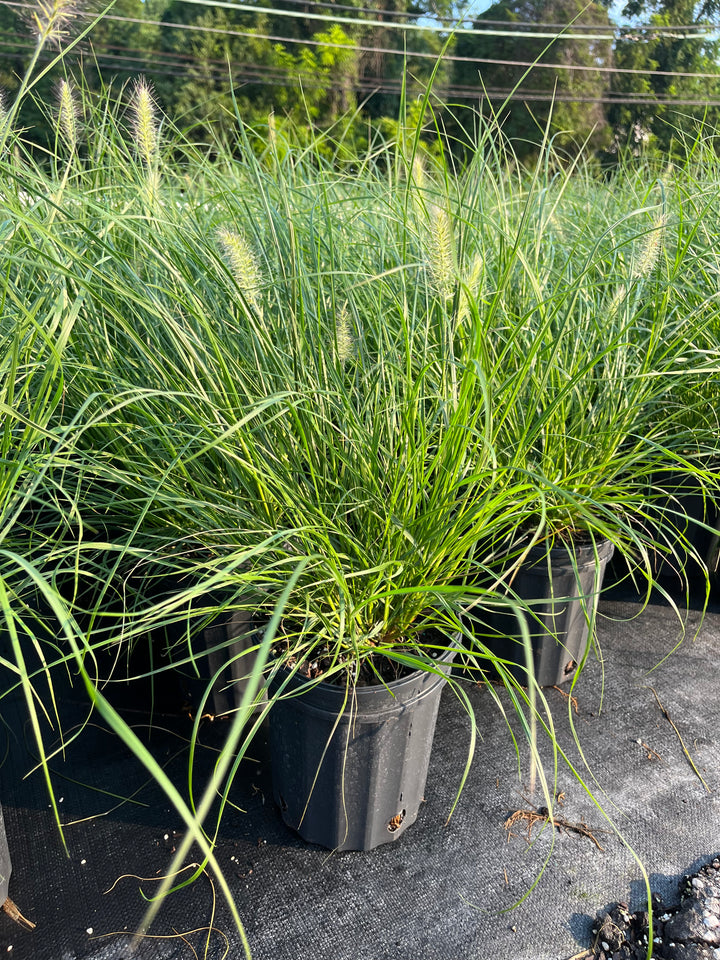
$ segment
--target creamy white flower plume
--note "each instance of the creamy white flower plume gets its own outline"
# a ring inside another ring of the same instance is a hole
[[[237,232],[221,227],[217,232],[218,238],[237,283],[246,299],[256,310],[260,310],[261,273],[255,256],[250,246],[245,238]]]
[[[355,343],[348,315],[346,306],[343,306],[336,321],[335,338],[335,355],[340,365],[344,367],[345,363],[352,357],[354,350]]]
[[[70,151],[74,150],[78,141],[78,107],[74,97],[71,84],[67,80],[61,79],[57,87],[58,109],[58,131],[64,140]]]
[[[453,292],[455,281],[455,248],[451,218],[446,207],[434,204],[430,204],[429,209],[428,263],[434,289],[439,296],[445,299],[449,299]]]
[[[153,165],[158,158],[160,143],[158,116],[158,108],[154,98],[151,86],[144,78],[139,78],[134,85],[131,98],[132,124],[137,153],[148,167]]]
[[[661,215],[655,222],[652,228],[647,234],[639,251],[632,273],[632,278],[637,279],[648,276],[652,272],[660,254],[667,220],[667,216]]]

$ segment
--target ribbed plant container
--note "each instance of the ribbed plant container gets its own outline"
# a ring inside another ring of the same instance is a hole
[[[285,823],[308,841],[335,850],[369,850],[381,844],[397,840],[416,819],[424,792],[441,693],[454,655],[452,651],[437,661],[441,675],[420,670],[385,686],[364,686],[350,690],[347,698],[345,687],[323,682],[303,691],[308,681],[296,674],[291,677],[282,697],[271,706],[269,732],[274,797]],[[270,685],[271,698],[289,673],[281,670]]]
[[[218,674],[205,704],[205,709],[217,716],[225,715],[239,708],[255,661],[253,648],[259,641],[258,626],[247,611],[231,609],[221,611],[201,627],[200,623],[208,618],[190,609],[186,620],[171,624],[155,632],[155,638],[162,648],[174,651],[173,655],[187,656],[187,632],[191,634],[197,672],[189,662],[176,668],[184,695],[193,706],[199,703],[212,677]],[[212,608],[213,604],[222,607],[223,597],[215,593],[200,594],[195,601],[197,608]],[[172,581],[166,593],[170,596],[180,588]]]
[[[0,907],[7,900],[8,896],[9,881],[11,873],[11,863],[2,809],[0,806]]]
[[[586,652],[589,634],[589,622],[595,611],[606,567],[614,552],[614,545],[608,541],[597,543],[597,557],[593,544],[574,544],[572,555],[565,545],[548,550],[546,546],[533,547],[512,582],[512,589],[533,613],[523,613],[530,636],[535,680],[541,686],[554,686],[571,680]],[[521,683],[527,686],[528,678],[524,645],[517,617],[513,613],[493,612],[474,626],[475,635],[496,655],[509,663],[508,670]]]
[[[216,715],[228,714],[240,706],[255,659],[255,652],[246,652],[258,643],[257,629],[246,612],[234,610],[221,614],[202,630],[200,638],[205,650],[206,668],[201,670],[201,678],[193,681],[192,686],[198,698],[210,679],[222,666],[222,670],[213,686],[207,706]],[[212,649],[221,645],[223,649]]]

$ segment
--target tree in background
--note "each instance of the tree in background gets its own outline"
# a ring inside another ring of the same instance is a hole
[[[211,129],[224,138],[236,136],[236,104],[245,122],[266,124],[272,115],[278,133],[286,123],[296,139],[312,129],[331,129],[358,145],[372,128],[390,136],[402,126],[400,90],[405,91],[405,111],[417,106],[447,40],[455,8],[450,0],[336,0],[302,0],[255,0],[252,10],[171,0],[119,0],[85,40],[36,87],[36,101],[28,99],[20,120],[37,142],[54,134],[45,117],[57,109],[51,88],[58,80],[73,74],[91,91],[111,82],[121,83],[143,74],[153,82],[161,107],[178,123],[204,137]],[[625,14],[652,24],[627,30],[614,47],[605,0],[499,0],[476,21],[476,30],[458,34],[447,50],[459,60],[443,60],[435,76],[432,104],[450,135],[470,142],[478,114],[497,116],[519,159],[530,162],[547,127],[556,147],[572,157],[583,144],[614,156],[625,151],[641,153],[646,142],[665,152],[677,151],[678,136],[692,134],[704,118],[715,126],[720,120],[720,106],[703,107],[704,100],[720,101],[719,41],[710,36],[685,36],[683,30],[662,27],[716,23],[720,0],[626,0]],[[0,5],[0,87],[9,98],[33,51],[33,40],[13,9]],[[570,27],[547,48],[548,40],[529,36],[535,23]],[[513,28],[512,36],[491,35],[492,21]],[[583,26],[601,39],[575,39]],[[422,23],[422,31],[397,27]],[[426,28],[431,22],[443,28],[439,33]],[[447,97],[453,102],[449,111],[441,106]],[[432,128],[434,119],[428,110],[426,122]],[[612,73],[613,65],[627,72]]]
[[[101,77],[108,81],[115,76],[121,83],[146,72],[155,59],[161,31],[153,21],[156,8],[152,0],[116,0],[103,19],[94,26],[87,42],[81,44],[78,55],[86,83],[91,88],[98,88]]]
[[[687,36],[681,29],[654,30],[629,28],[616,45],[616,65],[625,69],[647,71],[643,74],[614,74],[610,93],[616,101],[607,112],[615,132],[613,150],[618,153],[638,154],[649,146],[671,155],[680,148],[678,140],[684,136],[692,137],[703,120],[715,128],[720,118],[720,106],[703,106],[706,101],[720,101],[720,43],[716,36]],[[714,2],[697,5],[691,0],[629,0],[623,11],[624,16],[641,19],[658,28],[710,24],[717,21],[717,7]],[[650,102],[643,104],[623,103],[629,96],[645,98]],[[705,76],[668,76],[669,73],[701,74]]]
[[[584,0],[499,0],[477,19],[475,33],[459,35],[455,52],[457,56],[499,62],[479,63],[456,61],[452,85],[462,94],[458,99],[460,107],[475,106],[485,117],[496,115],[518,158],[524,160],[534,156],[547,124],[556,147],[573,156],[586,140],[589,148],[596,148],[609,142],[610,134],[603,101],[608,82],[606,68],[612,65],[613,52],[611,39],[577,40],[561,36],[545,51],[548,40],[524,36],[520,30],[513,36],[483,35],[483,22],[497,21],[501,24],[569,24],[579,15],[579,24],[596,28],[588,34],[608,33],[611,27],[607,9],[598,3],[585,4]],[[576,34],[581,31],[571,25],[568,32]],[[529,70],[524,64],[538,63]],[[555,68],[540,64],[558,64]]]

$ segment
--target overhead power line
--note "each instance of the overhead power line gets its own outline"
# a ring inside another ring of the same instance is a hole
[[[558,103],[665,106],[699,106],[698,100],[665,96],[650,97],[646,95],[629,93],[595,96],[575,95],[567,91],[555,93],[545,90],[530,89],[514,90],[492,88],[482,91],[475,87],[447,85],[438,90],[439,94],[446,101],[454,97],[481,101],[486,100],[496,104],[507,101]],[[274,65],[241,62],[233,65],[232,83],[292,88],[300,83],[306,90],[319,89],[333,93],[348,93],[347,83],[309,72],[301,74],[297,71],[285,70]],[[382,77],[367,77],[352,81],[352,92],[363,94],[383,93],[398,94],[401,89],[402,80]],[[162,58],[154,61],[153,68],[157,75],[186,78],[193,61],[188,64],[188,54]],[[138,64],[145,63],[145,58],[111,54],[100,58],[100,67],[105,60],[114,71],[136,72]],[[227,66],[215,60],[216,65],[205,63],[207,77],[221,82],[227,79]],[[702,101],[702,106],[720,107],[720,99]]]
[[[311,19],[333,23],[343,23],[357,26],[390,27],[406,31],[414,31],[477,35],[480,31],[487,36],[518,36],[519,32],[523,37],[541,39],[559,39],[561,34],[563,40],[613,40],[619,28],[614,28],[611,32],[599,34],[574,34],[566,31],[573,25],[566,25],[559,28],[562,33],[537,31],[531,23],[530,30],[509,30],[505,24],[506,29],[500,30],[494,29],[479,31],[457,25],[450,27],[432,24],[426,25],[415,23],[394,23],[389,21],[360,19],[348,17],[330,17],[325,14],[285,10],[274,8],[259,7],[246,4],[229,2],[226,0],[177,0],[186,4],[237,10],[241,12],[261,12],[270,16],[283,16],[300,19]],[[709,34],[718,32],[719,28],[708,24],[704,31]],[[685,36],[681,34],[674,35],[676,39],[687,39],[698,35],[690,33]],[[679,31],[685,29],[678,26]]]
[[[330,0],[284,0],[284,3],[300,5],[304,8],[320,8],[332,11],[345,11],[357,14],[361,13],[376,16],[417,20],[429,17],[426,11],[414,11],[357,6],[335,3]],[[569,27],[567,23],[537,21],[516,21],[512,22],[481,17],[464,17],[461,22],[481,27],[496,26],[516,30],[520,33],[527,29],[544,29],[563,30]],[[647,32],[658,33],[673,32],[678,30],[706,32],[713,27],[705,22],[694,24],[635,24],[631,26],[618,25],[615,29],[621,32]],[[599,24],[584,24],[575,22],[571,24],[573,30],[597,30]]]
[[[184,77],[196,61],[191,54],[168,51],[145,51],[116,45],[111,48],[119,53],[96,51],[99,65],[126,72],[144,68],[163,75]],[[681,106],[694,105],[718,106],[717,100],[691,100],[650,97],[644,94],[607,95],[600,97],[576,96],[566,91],[555,94],[526,88],[512,93],[512,99],[586,103],[669,104]],[[617,73],[647,76],[655,75],[719,80],[718,74],[699,74],[677,71],[650,71],[637,69],[566,64],[535,64],[531,62],[483,58],[459,57],[451,54],[447,59],[471,63],[559,70],[577,70],[608,74]],[[243,64],[232,64],[236,82],[267,82],[273,85],[292,86],[297,84],[299,75],[307,88],[312,87],[312,78],[290,68],[284,73],[270,66]],[[276,42],[328,47],[333,45],[320,41],[261,34],[250,31],[233,31],[188,24],[179,24],[109,15],[108,19],[144,25],[153,25],[166,29],[195,29],[199,31],[248,38],[268,39]],[[385,77],[353,78],[351,86],[356,93],[397,92],[399,82]],[[503,100],[511,95],[511,91],[493,89],[482,92],[476,87],[455,87],[444,87],[441,95],[478,99]],[[407,51],[349,44],[347,48],[361,51],[437,59],[436,55],[423,51]],[[347,81],[338,84],[321,77],[315,85],[334,91],[348,91]],[[219,81],[227,78],[228,71],[226,62],[216,60],[217,69],[211,67],[210,76]],[[22,38],[8,33],[5,45],[15,50],[22,49]],[[28,9],[32,4],[6,1],[6,5]],[[25,49],[33,48],[34,44],[28,36]],[[139,56],[124,56],[135,52]]]
[[[647,70],[610,66],[573,64],[550,62],[537,63],[532,61],[460,56],[447,53],[442,59],[451,62],[461,62],[471,64],[543,69],[609,74],[706,79],[720,79],[720,73],[705,73],[682,71]],[[286,44],[327,47],[332,45],[324,41],[297,38],[251,31],[231,30],[200,25],[125,17],[117,15],[106,15],[106,19],[113,21],[225,36],[241,38],[253,38]],[[364,45],[349,43],[342,48],[360,52],[435,60],[439,55],[430,52]],[[32,9],[32,3],[3,1],[7,5],[23,9]],[[155,58],[157,51],[149,51],[147,56]]]
[[[384,28],[395,26],[403,28],[442,33],[485,34],[492,36],[519,36],[543,39],[551,39],[561,34],[563,39],[598,39],[587,37],[578,37],[564,31],[596,31],[603,26],[596,24],[518,21],[508,21],[480,18],[463,18],[454,25],[426,24],[395,24],[386,20],[367,20],[355,18],[339,18],[332,15],[290,11],[216,0],[179,0],[185,3],[251,12],[302,19],[314,19],[330,23],[343,22],[357,25]],[[647,33],[658,36],[669,33],[672,39],[692,39],[700,36],[720,33],[720,25],[708,23],[676,24],[608,25],[612,34],[604,35],[599,39],[632,38],[637,34]],[[305,7],[316,7],[333,11],[340,10],[386,17],[398,17],[406,20],[428,18],[427,11],[402,11],[337,4],[327,0],[283,0]],[[34,9],[34,4],[12,0],[0,0],[1,5],[11,8]],[[472,24],[480,28],[499,26],[503,30],[468,29],[460,24]],[[132,19],[107,14],[103,19]],[[554,31],[552,33],[536,34],[537,29]],[[75,15],[90,17],[95,15],[79,13]],[[153,23],[158,21],[142,20],[141,22]],[[684,36],[678,37],[679,30]]]
[[[262,13],[268,16],[288,17],[295,19],[310,20],[364,27],[389,28],[411,31],[478,35],[474,29],[457,26],[451,28],[434,24],[426,25],[415,23],[398,23],[389,21],[362,19],[347,17],[328,16],[320,13],[294,11],[268,7],[259,8],[248,4],[228,2],[228,0],[178,0],[178,2],[201,6],[234,10],[241,12]],[[594,34],[580,34],[562,33],[563,39],[587,40],[614,40],[614,33]],[[523,37],[542,39],[558,39],[558,33],[533,31],[535,32],[523,32]],[[493,36],[518,36],[516,31],[493,29],[482,33]]]
[[[659,36],[670,34],[670,39],[698,39],[705,35],[720,34],[720,26],[707,23],[683,24],[638,24],[630,26],[610,25],[610,32],[597,37],[575,35],[562,31],[593,30],[602,29],[599,25],[574,23],[570,25],[561,23],[520,21],[511,22],[476,18],[466,18],[460,22],[481,26],[503,26],[503,30],[468,29],[458,26],[444,26],[436,24],[395,24],[390,21],[348,18],[262,7],[220,0],[178,0],[184,3],[270,15],[298,19],[313,19],[328,23],[344,23],[382,28],[395,27],[434,32],[497,36],[513,36],[543,39],[634,39],[634,35],[648,33]],[[336,4],[326,0],[284,0],[284,2],[329,9],[372,13],[376,15],[418,19],[428,16],[423,12],[396,11]],[[103,19],[164,25],[168,22],[139,18],[128,18],[107,13]],[[28,10],[34,10],[34,4],[15,0],[0,0],[2,6]],[[174,23],[170,25],[192,29],[194,25]],[[78,12],[77,16],[91,18],[93,14]],[[537,28],[554,31],[538,33]]]

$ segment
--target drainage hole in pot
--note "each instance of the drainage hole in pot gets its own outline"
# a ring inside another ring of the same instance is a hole
[[[576,660],[570,660],[566,665],[564,669],[564,673],[566,676],[572,673],[576,669],[577,665]]]
[[[401,825],[406,815],[406,811],[404,808],[402,811],[390,819],[387,830],[392,833],[396,832]]]
[[[280,807],[283,812],[287,811],[288,807],[288,806],[284,799],[281,795],[278,796]]]

